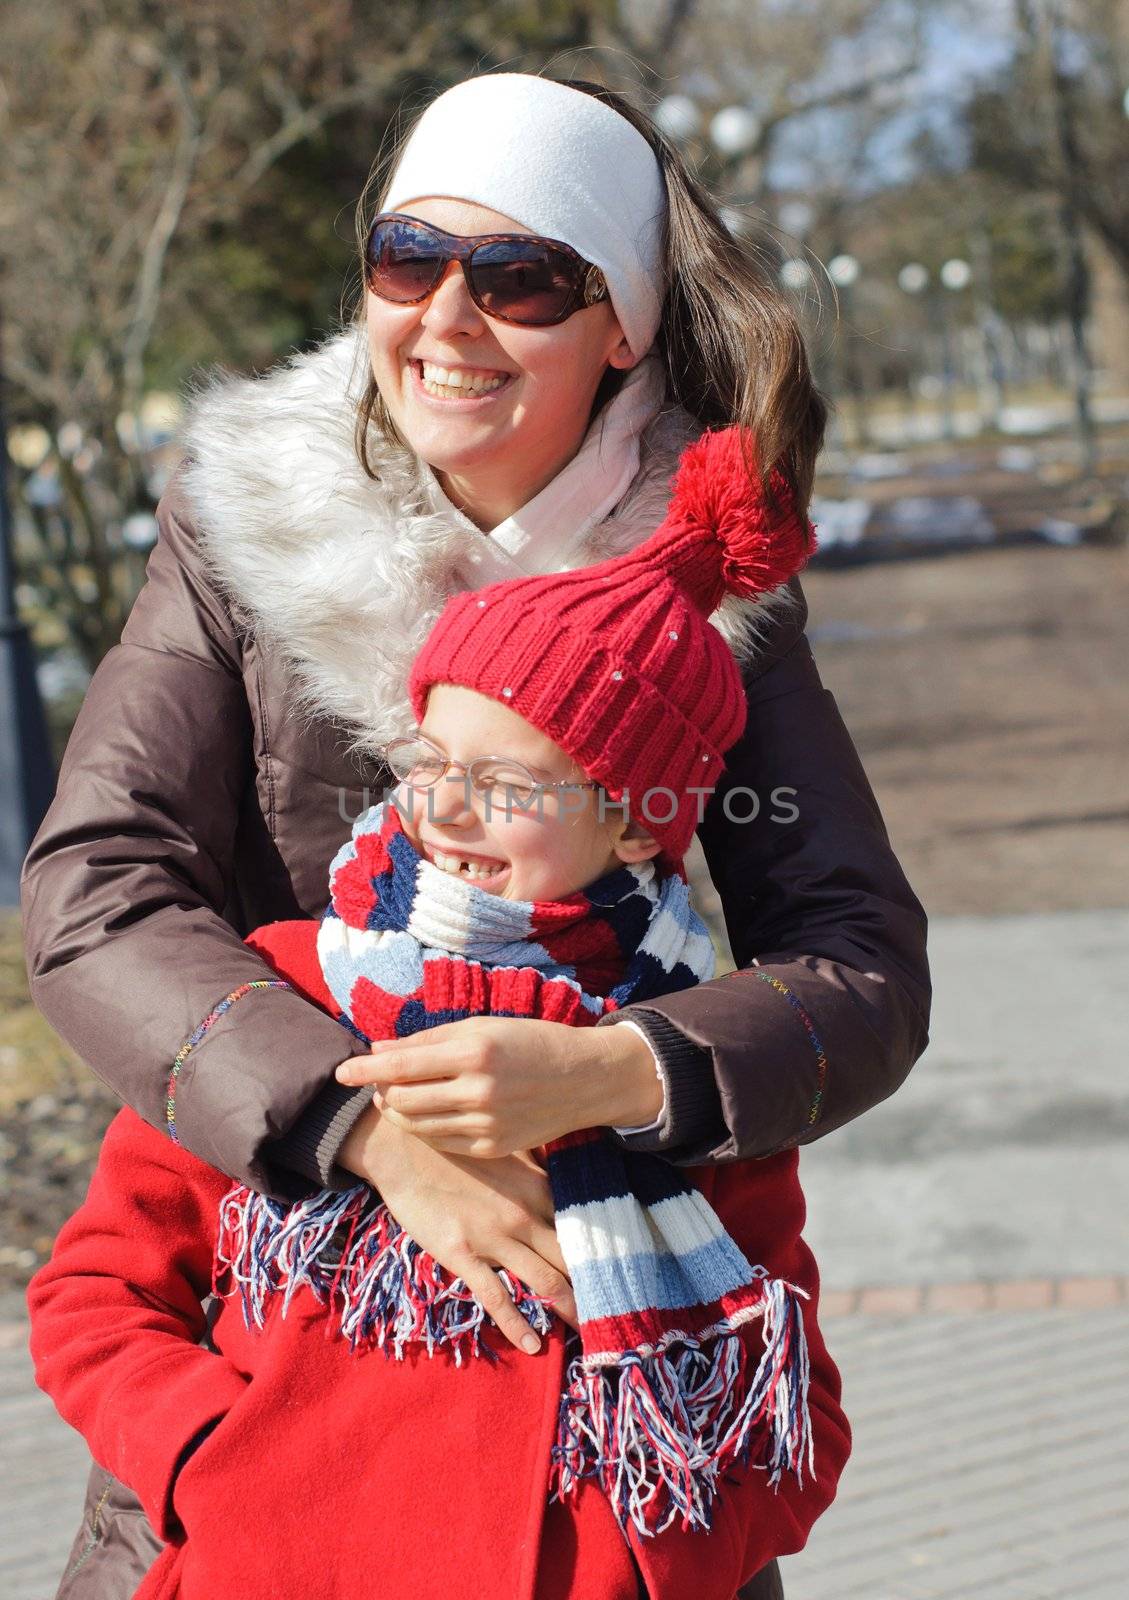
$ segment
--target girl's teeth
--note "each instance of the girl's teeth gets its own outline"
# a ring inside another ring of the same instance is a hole
[[[501,875],[506,870],[504,865],[489,868],[480,863],[471,863],[462,858],[435,853],[433,863],[442,869],[455,875],[489,878]]]

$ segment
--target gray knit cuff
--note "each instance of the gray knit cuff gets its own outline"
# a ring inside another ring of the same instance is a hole
[[[672,1159],[682,1151],[707,1142],[720,1143],[729,1135],[713,1070],[712,1052],[686,1038],[663,1014],[635,1006],[604,1016],[597,1026],[614,1025],[621,1021],[633,1021],[645,1034],[659,1058],[667,1086],[667,1106],[658,1129],[634,1134],[613,1134],[627,1149],[656,1153]]]
[[[302,1115],[286,1134],[271,1143],[270,1152],[272,1163],[299,1175],[320,1188],[343,1189],[357,1183],[357,1177],[337,1164],[337,1156],[345,1139],[360,1116],[372,1102],[373,1088],[366,1086],[358,1088],[341,1085],[332,1079],[311,1102]]]

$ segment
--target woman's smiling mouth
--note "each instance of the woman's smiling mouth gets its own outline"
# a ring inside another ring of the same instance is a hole
[[[515,374],[480,368],[445,366],[418,358],[410,358],[408,364],[411,370],[413,391],[429,399],[446,404],[479,405],[488,402],[510,386]]]

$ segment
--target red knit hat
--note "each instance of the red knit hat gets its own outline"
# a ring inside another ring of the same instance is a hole
[[[703,434],[684,451],[674,476],[667,515],[654,534],[630,553],[575,570],[508,580],[451,597],[417,657],[408,681],[413,712],[422,723],[431,684],[466,686],[511,707],[564,750],[660,843],[671,862],[680,863],[698,826],[699,789],[712,790],[724,768],[723,755],[743,733],[748,711],[739,667],[727,641],[708,619],[728,591],[749,598],[775,588],[803,568],[815,549],[814,528],[796,509],[794,495],[778,468],[769,475],[773,510],[744,465],[748,431],[732,427]]]

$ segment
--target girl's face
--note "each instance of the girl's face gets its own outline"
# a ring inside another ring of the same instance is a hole
[[[658,853],[661,846],[609,802],[601,818],[596,790],[545,793],[525,810],[487,801],[473,792],[463,772],[449,772],[430,790],[412,790],[402,783],[395,793],[405,832],[425,857],[481,889],[507,899],[523,901],[561,899],[583,888],[622,863],[645,861]],[[541,782],[584,782],[585,774],[567,754],[510,708],[461,685],[435,684],[430,691],[420,732],[454,761],[468,763],[479,755],[505,755],[522,761]]]
[[[372,372],[392,418],[411,449],[431,466],[446,494],[487,532],[543,488],[574,455],[586,433],[595,392],[608,365],[627,369],[636,363],[608,299],[573,313],[566,321],[549,327],[521,327],[489,318],[471,300],[460,264],[452,261],[431,297],[419,305],[397,306],[366,291],[366,315]],[[460,235],[534,231],[487,207],[448,197],[427,197],[401,207],[404,213]],[[499,386],[480,396],[462,398],[427,381],[426,370],[431,366],[473,374],[476,379],[502,378]]]

